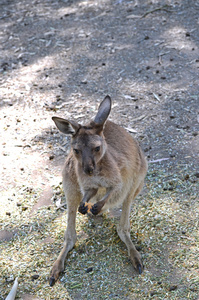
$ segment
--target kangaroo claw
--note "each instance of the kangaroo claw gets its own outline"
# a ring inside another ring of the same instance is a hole
[[[140,256],[139,252],[135,251],[137,252],[134,252],[134,255],[133,253],[131,258],[130,256],[130,259],[136,271],[140,274],[142,274],[143,270],[143,265],[141,260],[141,256]]]
[[[142,266],[140,264],[136,267],[138,268],[138,273],[141,274],[142,274]]]
[[[49,281],[49,285],[52,287],[55,283],[55,279],[52,275],[52,277],[50,277]]]

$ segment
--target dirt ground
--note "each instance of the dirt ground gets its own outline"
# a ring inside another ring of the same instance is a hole
[[[88,0],[41,0],[0,0],[0,68],[1,78],[0,101],[1,171],[0,196],[0,299],[4,299],[8,293],[15,277],[20,278],[17,299],[160,299],[199,299],[198,219],[199,205],[198,191],[199,171],[199,98],[198,94],[199,78],[199,1],[181,0],[139,0]],[[77,224],[80,241],[69,256],[65,272],[58,283],[51,289],[48,284],[49,271],[61,248],[66,221],[60,202],[64,201],[61,185],[61,172],[64,160],[69,147],[69,138],[59,134],[50,117],[55,116],[77,119],[80,123],[93,117],[100,102],[108,93],[114,101],[110,119],[129,130],[139,141],[149,162],[149,170],[144,190],[134,205],[131,218],[133,239],[141,249],[145,267],[143,275],[137,276],[128,260],[126,249],[117,237],[114,219],[111,215],[95,221],[79,215]],[[85,244],[93,250],[85,250]],[[85,272],[90,266],[93,272]]]

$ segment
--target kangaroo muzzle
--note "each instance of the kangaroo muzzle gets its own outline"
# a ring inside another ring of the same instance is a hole
[[[85,174],[90,175],[92,175],[94,171],[94,167],[92,166],[86,166],[84,169]]]
[[[95,163],[90,157],[89,161],[83,161],[83,164],[82,165],[84,173],[91,176],[91,174],[92,176],[95,169]]]

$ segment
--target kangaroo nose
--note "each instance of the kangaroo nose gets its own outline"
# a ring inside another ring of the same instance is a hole
[[[93,174],[94,168],[93,166],[87,166],[84,170],[84,171],[86,174],[91,176]]]
[[[90,176],[92,176],[95,169],[96,164],[95,163],[94,159],[91,157],[86,157],[84,158],[83,156],[82,162],[82,166],[84,173]]]

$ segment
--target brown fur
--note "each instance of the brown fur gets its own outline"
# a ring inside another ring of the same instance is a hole
[[[95,119],[85,126],[82,126],[75,122],[54,117],[53,119],[59,129],[63,132],[72,134],[71,149],[66,161],[63,172],[63,186],[66,197],[68,210],[67,228],[65,234],[64,246],[53,266],[50,277],[50,285],[53,285],[59,276],[60,272],[64,270],[64,262],[68,252],[72,249],[76,241],[75,221],[76,217],[76,213],[79,206],[79,212],[83,213],[91,212],[95,215],[100,213],[107,209],[122,205],[122,212],[117,231],[122,241],[126,244],[131,262],[136,270],[141,274],[143,267],[141,257],[132,242],[130,236],[130,223],[129,219],[131,204],[134,199],[140,192],[143,186],[145,177],[147,170],[147,162],[138,144],[128,132],[113,122],[106,121],[111,109],[111,100],[108,95],[101,104]],[[86,203],[89,201],[93,203]]]

